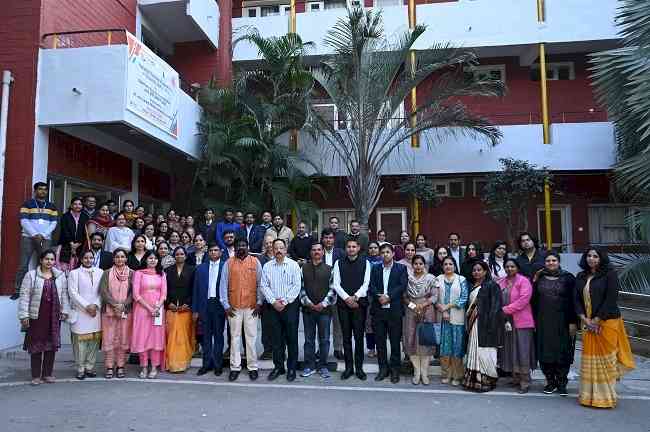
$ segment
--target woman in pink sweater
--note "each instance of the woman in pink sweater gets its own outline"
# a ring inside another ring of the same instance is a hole
[[[535,368],[536,362],[534,347],[534,333],[535,325],[530,302],[532,295],[532,286],[529,280],[524,276],[519,274],[520,268],[516,260],[509,258],[504,263],[506,277],[498,282],[501,288],[503,306],[502,310],[505,316],[505,331],[504,345],[498,351],[498,366],[503,371],[512,374],[512,384],[519,388],[519,393],[527,393],[530,385],[530,371]]]

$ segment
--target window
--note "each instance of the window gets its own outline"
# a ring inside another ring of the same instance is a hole
[[[400,0],[374,0],[374,7],[378,7],[382,8],[385,7],[400,6],[404,3]]]
[[[546,67],[547,69],[547,80],[575,80],[575,68],[573,62],[559,62],[557,63],[547,63]],[[532,81],[540,81],[540,68],[539,64],[534,64],[531,66],[530,77]]]
[[[473,182],[473,196],[476,197],[481,197],[484,189],[487,183],[488,182],[484,179],[474,179]]]
[[[347,0],[347,5],[348,3],[350,9],[358,7],[364,7],[364,2],[363,4],[362,0]],[[334,1],[330,4],[337,4],[339,2]],[[344,6],[341,7],[345,7],[345,4]],[[325,6],[328,8],[330,7]],[[330,3],[328,3],[329,6]]]
[[[244,8],[244,16],[247,17],[257,17],[258,15],[258,8],[254,7],[247,7],[249,8]]]
[[[269,16],[288,15],[290,12],[290,5],[282,4],[284,5],[279,5],[268,5],[258,6],[244,7],[243,9],[245,17],[264,17]]]
[[[317,12],[321,11],[325,8],[324,6],[324,2],[310,2],[306,3],[306,12]]]
[[[337,106],[331,103],[323,103],[319,104],[313,104],[312,107],[315,112],[324,120],[329,123],[333,124],[335,130],[343,129],[347,129],[351,127],[350,122],[343,113],[340,112]]]
[[[626,206],[606,205],[601,206],[590,206],[588,210],[590,241],[593,244],[609,245],[610,244],[632,244],[641,242],[640,236],[631,229],[630,219],[642,212],[650,211],[650,209]]]
[[[275,16],[280,15],[280,6],[278,5],[269,5],[265,6],[261,6],[260,9],[260,16],[264,17],[267,16]]]
[[[474,80],[490,80],[506,82],[506,66],[503,64],[499,65],[490,65],[469,67],[465,68],[465,73],[470,75]]]
[[[436,194],[442,197],[462,198],[464,195],[464,180],[460,179],[451,179],[449,180],[433,180],[434,187]]]

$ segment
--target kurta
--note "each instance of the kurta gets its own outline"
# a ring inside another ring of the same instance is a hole
[[[534,337],[534,328],[517,328],[513,321],[511,316],[506,315],[506,320],[511,323],[512,331],[505,332],[503,346],[498,349],[498,362],[499,368],[506,372],[521,374],[529,374],[532,369],[535,369],[536,365]],[[502,301],[504,306],[511,305],[511,287],[505,282],[502,287]]]
[[[113,267],[105,271],[100,282],[100,290],[102,298],[102,315],[101,319],[102,329],[102,350],[106,352],[111,351],[115,349],[128,350],[130,345],[130,339],[132,323],[131,304],[132,306],[132,282],[133,272],[125,266],[123,270],[124,274],[119,274],[115,267]],[[115,311],[112,305],[119,303],[126,305],[126,313],[122,315]]]
[[[135,271],[133,283],[133,298],[134,302],[133,315],[133,330],[131,340],[131,353],[139,353],[151,350],[160,351],[164,351],[165,345],[165,324],[164,313],[162,317],[162,325],[154,325],[154,318],[151,312],[141,302],[141,300],[145,302],[152,307],[157,303],[162,305],[166,298],[167,291],[166,274],[159,275],[148,270]]]
[[[575,342],[575,338],[571,337],[569,331],[569,324],[577,324],[578,321],[573,302],[574,298],[575,278],[570,274],[566,272],[560,277],[552,279],[543,275],[535,284],[532,302],[536,325],[536,354],[540,363],[566,364],[573,364]]]
[[[165,304],[168,308],[165,315],[166,323],[166,339],[165,362],[167,369],[172,372],[180,372],[188,369],[195,349],[194,324],[192,318],[192,313],[189,308],[192,303],[192,291],[195,267],[185,264],[180,275],[175,265],[169,267],[166,271],[168,290],[167,298]],[[169,309],[170,303],[179,308],[185,305],[188,306],[187,310],[175,311]]]
[[[31,354],[40,353],[47,351],[57,351],[61,344],[60,339],[60,319],[61,307],[59,301],[59,297],[54,278],[44,279],[39,311],[38,318],[29,320],[29,327],[26,332],[23,349],[27,351]]]
[[[443,321],[441,327],[440,357],[453,357],[462,358],[465,352],[464,341],[465,325],[462,323],[453,324],[453,319],[449,321]],[[449,282],[441,275],[443,282],[438,302],[443,305],[453,303],[464,317],[466,304],[468,297],[468,289],[466,280],[459,275],[455,275],[456,278],[462,278],[460,285],[460,295],[454,299],[452,295],[452,289],[453,281]],[[451,309],[449,313],[453,313]]]
[[[92,335],[101,331],[101,300],[99,288],[100,280],[103,273],[101,269],[94,267],[89,268],[81,267],[71,272],[68,279],[68,288],[72,306],[71,317],[73,322],[71,325],[71,332],[78,335]],[[97,312],[94,318],[86,311],[86,307],[93,304],[97,306]]]
[[[404,308],[405,312],[403,323],[403,341],[404,351],[409,355],[429,356],[433,355],[433,347],[419,345],[417,335],[417,328],[419,323],[424,322],[436,322],[436,315],[435,304],[438,298],[439,290],[436,279],[433,275],[427,273],[419,278],[413,275],[408,275],[408,286],[404,298],[407,305],[410,303],[421,304],[428,302],[433,302],[427,307],[422,315],[418,316],[415,311],[407,307]]]

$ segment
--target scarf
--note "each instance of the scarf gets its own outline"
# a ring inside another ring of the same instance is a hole
[[[99,213],[96,213],[89,222],[90,223],[94,223],[106,229],[111,228],[114,224],[114,220],[109,216],[102,217]]]
[[[548,270],[545,266],[540,273],[540,276],[559,277],[564,273],[567,273],[560,267],[554,271]]]
[[[122,282],[126,281],[128,278],[129,272],[129,268],[125,265],[122,270],[120,270],[115,266],[114,265],[111,269],[111,274],[117,281]]]
[[[149,275],[156,275],[157,273],[155,269],[147,268],[140,270],[143,273]]]

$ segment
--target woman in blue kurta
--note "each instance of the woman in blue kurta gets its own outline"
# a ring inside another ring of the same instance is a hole
[[[458,268],[453,257],[448,255],[442,262],[443,274],[437,276],[438,284],[440,291],[436,307],[442,316],[440,350],[441,376],[441,381],[444,385],[450,382],[455,386],[459,386],[463,377],[463,357],[465,353],[464,335],[465,331],[465,308],[468,297],[468,287],[466,279],[458,273]]]

